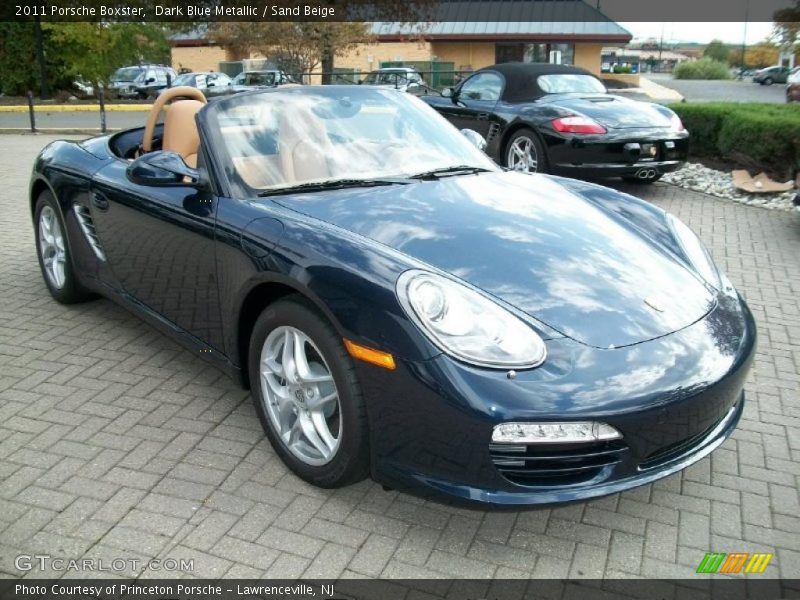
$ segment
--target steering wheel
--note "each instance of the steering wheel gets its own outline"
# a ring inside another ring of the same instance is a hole
[[[203,94],[199,89],[188,86],[178,86],[180,87],[168,88],[158,96],[154,102],[146,123],[143,136],[142,147],[142,151],[145,153],[152,151],[152,140],[155,127],[160,113],[169,102],[179,98],[191,99],[199,101],[206,105],[207,101]]]

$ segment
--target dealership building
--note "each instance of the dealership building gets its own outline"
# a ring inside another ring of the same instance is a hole
[[[467,0],[456,2],[443,2],[437,6],[430,22],[414,24],[383,22],[372,23],[373,42],[360,45],[345,55],[336,57],[334,64],[336,71],[344,76],[388,66],[412,66],[423,72],[467,72],[497,63],[516,61],[574,64],[601,76],[604,46],[622,46],[631,41],[631,34],[591,5],[579,0]],[[221,70],[233,74],[242,69],[242,61],[263,58],[256,55],[236,56],[229,50],[215,44],[209,35],[200,31],[173,36],[172,41],[172,64],[175,68],[196,71]],[[632,74],[623,78],[638,80],[638,74]]]

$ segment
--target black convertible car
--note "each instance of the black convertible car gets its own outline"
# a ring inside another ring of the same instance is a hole
[[[668,108],[657,104],[636,101],[609,94],[601,81],[589,72],[578,67],[535,63],[504,63],[479,70],[454,89],[447,88],[441,96],[424,96],[427,102],[459,128],[473,129],[485,137],[487,153],[502,166],[521,171],[551,173],[583,178],[621,177],[644,183],[656,181],[665,173],[678,169],[687,159],[689,135],[676,114]]]
[[[43,278],[54,299],[69,304],[101,294],[117,301],[248,386],[265,431],[277,454],[299,476],[321,487],[341,486],[370,475],[388,487],[494,505],[523,505],[573,500],[616,492],[672,474],[707,455],[733,432],[744,406],[743,384],[754,352],[756,330],[747,306],[692,231],[674,216],[638,199],[588,182],[503,170],[416,96],[376,86],[294,86],[228,96],[209,103],[195,87],[172,88],[158,97],[146,126],[77,142],[60,141],[47,146],[35,161],[29,198]],[[156,122],[161,106],[173,99],[162,125]]]

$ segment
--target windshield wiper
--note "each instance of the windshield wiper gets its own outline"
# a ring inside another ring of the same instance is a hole
[[[394,185],[404,185],[414,183],[412,180],[401,178],[384,178],[380,179],[347,179],[329,180],[317,182],[310,182],[297,185],[265,190],[257,194],[260,197],[297,193],[323,191],[359,187],[370,187]]]
[[[438,179],[444,177],[478,173],[485,172],[489,172],[492,170],[485,168],[466,165],[455,165],[457,166],[444,167],[431,170],[409,176],[412,179]]]

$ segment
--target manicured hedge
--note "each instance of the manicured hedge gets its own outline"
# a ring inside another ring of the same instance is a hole
[[[679,115],[690,135],[690,156],[720,157],[753,169],[763,169],[788,180],[800,167],[800,104],[708,103],[682,103],[669,106]]]

